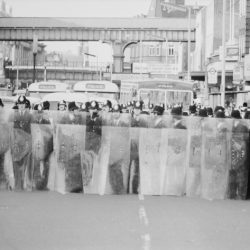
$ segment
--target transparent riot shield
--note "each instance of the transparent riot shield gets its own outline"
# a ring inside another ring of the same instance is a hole
[[[15,189],[20,190],[26,189],[30,190],[31,188],[32,175],[31,162],[31,145],[32,143],[31,134],[24,131],[24,130],[17,128],[13,128],[11,132],[11,153],[12,157],[13,169],[15,185]]]
[[[102,157],[108,153],[102,154],[101,151],[103,150],[108,152],[109,148],[102,148],[102,118],[100,117],[93,119],[89,116],[87,116],[86,125],[85,149],[82,153],[82,175],[83,179],[84,193],[95,194],[99,193],[100,174],[101,168],[101,162],[103,161]]]
[[[229,124],[227,119],[218,119],[208,118],[204,124],[202,134],[203,132],[202,141],[202,158],[201,181],[201,197],[212,200],[213,199],[225,199],[227,194],[228,178],[228,173],[231,159],[230,154],[230,141],[231,133]]]
[[[162,194],[169,195],[174,195],[179,196],[184,195],[185,191],[185,182],[187,163],[187,149],[188,143],[187,130],[183,129],[162,129],[162,149],[165,154],[161,156],[164,157],[165,155],[165,162],[163,186]]]
[[[103,160],[99,162],[101,166],[100,177],[99,194],[125,194],[128,192],[129,172],[130,154],[129,127],[104,126],[102,130],[102,148],[101,153],[109,155],[103,155],[99,158]],[[109,147],[109,150],[105,151],[105,150],[105,148]]]
[[[163,173],[162,169],[161,158],[163,152],[161,152],[161,129],[153,128],[140,128],[139,149],[140,171],[140,193],[147,195],[160,195],[162,187],[161,186],[162,183],[161,178]]]
[[[62,193],[73,192],[81,192],[83,188],[82,178],[81,161],[81,154],[84,150],[85,146],[85,133],[86,129],[84,125],[67,125],[57,124],[56,135],[56,144],[55,146],[57,163],[55,177],[55,190]]]
[[[248,174],[249,176],[249,132],[248,125],[245,120],[232,119],[232,124],[231,147],[231,165],[229,169],[228,192],[228,198],[233,199],[241,199],[243,200],[247,198]]]
[[[139,191],[140,185],[139,180],[140,182],[139,155],[139,143],[140,127],[130,127],[130,155],[129,174],[129,183],[128,181],[129,189],[128,188],[130,194],[131,193],[137,194]]]
[[[11,178],[13,175],[13,168],[10,151],[10,139],[11,127],[9,123],[2,123],[2,121],[1,120],[0,127],[0,132],[1,130],[0,137],[0,190],[8,189],[13,187],[10,182],[13,182],[13,178]]]
[[[102,116],[102,126],[107,126],[124,127],[129,127],[131,123],[131,115],[127,113],[122,113],[116,112],[112,113],[110,112],[108,113],[103,113]]]
[[[32,185],[33,189],[42,190],[46,190],[47,188],[49,173],[49,169],[50,165],[49,161],[51,154],[53,151],[53,133],[51,125],[41,124],[32,124],[31,126],[32,142],[32,173],[33,171],[32,178]]]
[[[191,116],[192,117],[188,117],[187,123],[188,135],[188,160],[186,176],[186,195],[188,196],[195,197],[200,196],[201,188],[201,164],[202,156],[201,158],[202,152],[202,131],[204,118]]]

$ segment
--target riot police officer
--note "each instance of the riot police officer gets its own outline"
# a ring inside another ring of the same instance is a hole
[[[17,101],[17,106],[18,108],[16,112],[14,112],[14,117],[11,117],[11,119],[14,123],[14,127],[13,132],[14,134],[12,138],[12,156],[14,173],[15,183],[15,188],[20,189],[31,188],[31,172],[32,174],[31,167],[31,128],[32,116],[27,108],[27,104],[28,104],[27,100],[25,96],[21,95]]]

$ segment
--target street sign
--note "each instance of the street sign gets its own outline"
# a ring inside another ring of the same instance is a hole
[[[165,8],[166,8],[168,12],[175,11],[187,12],[187,8],[183,6],[177,5],[167,2],[162,2],[161,5]]]
[[[217,78],[218,74],[217,70],[213,67],[212,67],[208,69],[208,84],[217,84]]]

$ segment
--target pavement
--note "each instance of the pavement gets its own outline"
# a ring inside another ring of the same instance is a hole
[[[77,194],[68,194],[64,195],[54,192],[16,192],[0,191],[0,250],[121,250],[190,250],[237,250],[250,250],[250,201],[230,200],[218,200],[210,201],[198,198],[163,196],[119,195],[109,195],[105,196]]]

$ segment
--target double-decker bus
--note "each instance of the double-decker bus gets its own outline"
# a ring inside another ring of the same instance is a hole
[[[165,107],[177,105],[182,105],[184,110],[187,110],[193,102],[193,82],[180,80],[170,79],[146,79],[148,80],[126,81],[122,81],[121,86],[121,97],[120,102],[125,103],[128,101],[138,100],[142,100],[146,107],[149,103],[154,105],[159,104],[164,104]]]

